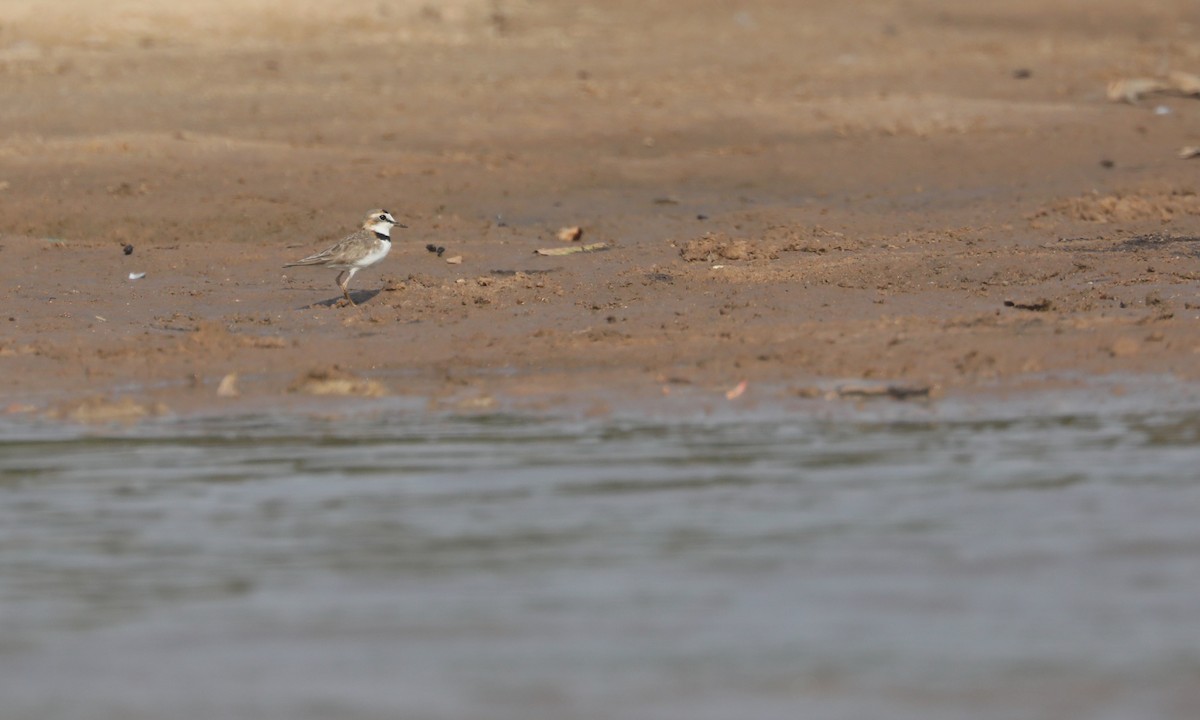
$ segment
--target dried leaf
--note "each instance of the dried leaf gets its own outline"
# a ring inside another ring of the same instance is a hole
[[[743,380],[724,394],[728,401],[736,399],[744,394],[748,385],[748,380]]]
[[[608,249],[609,245],[605,242],[598,242],[580,246],[545,248],[535,250],[536,254],[547,256],[560,256],[584,252],[593,252]]]
[[[217,389],[216,393],[218,397],[230,398],[239,396],[239,391],[237,387],[237,383],[238,377],[237,373],[229,373],[223,377]]]

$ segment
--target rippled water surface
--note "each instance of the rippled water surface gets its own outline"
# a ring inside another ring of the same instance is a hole
[[[0,718],[514,719],[633,718],[1200,718],[1200,411],[1182,406],[1149,411],[1133,403],[998,413],[933,407],[888,414],[854,411],[831,415],[775,411],[686,420],[461,418],[383,411],[334,422],[296,417],[174,420],[96,435],[61,428],[4,426],[0,443]]]

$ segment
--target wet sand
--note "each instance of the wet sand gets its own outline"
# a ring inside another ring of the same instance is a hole
[[[0,282],[0,412],[69,416],[90,402],[127,402],[128,413],[284,407],[309,374],[337,365],[347,375],[378,379],[389,392],[467,408],[507,397],[537,408],[652,402],[682,391],[716,398],[747,380],[747,393],[806,394],[831,382],[890,382],[947,393],[1041,386],[1107,373],[1197,378],[1200,209],[1195,165],[1175,153],[1200,141],[1200,99],[1164,96],[1118,105],[1104,97],[1111,80],[1200,70],[1200,46],[1190,41],[1199,20],[1192,2],[886,2],[486,2],[198,3],[184,7],[74,0],[49,13],[23,2],[0,9]],[[371,207],[386,207],[406,226],[386,261],[354,277],[355,308],[341,303],[331,270],[280,267],[349,233]],[[602,251],[544,258],[535,249],[570,245],[556,236],[567,225],[584,229],[579,244],[608,243]],[[217,387],[233,373],[237,398],[218,396]]]

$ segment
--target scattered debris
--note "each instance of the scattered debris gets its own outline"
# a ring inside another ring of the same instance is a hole
[[[1185,146],[1179,150],[1178,155],[1179,159],[1189,159],[1197,157],[1200,157],[1200,146]]]
[[[1043,312],[1052,309],[1053,305],[1052,301],[1047,298],[1042,298],[1035,301],[1029,302],[1023,302],[1011,300],[1005,300],[1003,304],[1007,307],[1038,312]]]
[[[457,265],[463,263],[463,258],[460,254],[452,257],[444,259],[447,264],[453,264]]]
[[[1168,74],[1168,82],[1173,90],[1185,96],[1200,97],[1200,75],[1179,71],[1175,71]]]
[[[678,199],[670,196],[661,196],[653,199],[653,203],[657,205],[677,205],[681,202]]]
[[[748,380],[743,380],[735,386],[727,391],[725,394],[726,399],[732,401],[742,396],[746,391],[748,384]]]
[[[1179,216],[1200,216],[1200,197],[1189,186],[1159,192],[1147,191],[1136,193],[1101,195],[1095,191],[1082,196],[1057,201],[1030,217],[1036,227],[1040,225],[1039,219],[1059,214],[1071,220],[1100,223],[1158,220],[1165,223]]]
[[[126,256],[128,256],[132,254],[134,250],[133,244],[127,244],[123,246],[123,251]]]
[[[497,403],[496,399],[492,396],[484,394],[476,396],[458,399],[454,404],[456,410],[464,412],[481,411],[489,411],[493,409]]]
[[[878,384],[858,384],[852,383],[838,386],[835,391],[838,397],[885,397],[897,400],[906,400],[914,398],[929,398],[933,392],[932,386],[926,385]]]
[[[1164,78],[1131,78],[1115,80],[1108,85],[1107,96],[1111,102],[1123,102],[1135,105],[1143,96],[1160,93],[1186,97],[1200,97],[1200,76],[1182,71],[1173,71]],[[1168,107],[1165,112],[1170,112]]]
[[[1028,79],[1033,76],[1033,71],[1028,68],[1018,68],[1012,71],[1012,77],[1019,80]]]
[[[130,272],[128,278],[129,280],[133,281],[141,279],[145,277],[147,273],[143,272],[138,273]]]
[[[426,250],[432,253],[434,253],[439,257],[441,257],[445,251],[445,246],[438,246],[434,244],[426,244]]]
[[[579,241],[583,234],[583,229],[579,226],[562,227],[557,233],[557,237],[560,241],[567,242],[572,242]]]
[[[223,377],[218,386],[216,393],[218,397],[228,398],[237,397],[240,395],[237,385],[238,377],[238,373],[228,373]]]
[[[1172,112],[1170,107],[1165,105],[1157,105],[1154,109],[1154,114],[1157,115],[1162,116],[1170,114]]]
[[[140,403],[129,397],[124,397],[119,400],[112,400],[102,397],[90,397],[80,402],[64,406],[50,412],[51,417],[87,424],[132,423],[150,416],[158,415],[167,412],[166,407],[160,404],[150,405]]]
[[[259,337],[246,337],[242,338],[243,345],[250,347],[264,349],[277,349],[287,347],[288,343],[283,337],[275,336],[261,336]]]
[[[1102,168],[1108,169],[1112,169],[1115,165],[1115,161],[1106,158],[1099,161]]]
[[[683,242],[679,250],[679,254],[684,261],[691,262],[701,261],[706,262],[721,260],[738,261],[752,259],[756,257],[755,249],[747,239],[730,237],[722,233],[707,233],[703,236]]]
[[[1112,102],[1123,102],[1135,105],[1144,95],[1165,91],[1169,86],[1162,81],[1148,78],[1133,78],[1131,79],[1122,79],[1111,82],[1108,86],[1107,93],[1108,100]]]
[[[610,247],[608,243],[604,242],[599,242],[578,246],[551,248],[545,248],[534,250],[535,254],[547,256],[559,256],[585,252],[594,252],[608,249]]]
[[[381,383],[374,380],[361,378],[335,365],[327,367],[315,369],[301,375],[288,386],[288,392],[301,393],[312,395],[327,395],[375,397],[387,395],[387,388]]]

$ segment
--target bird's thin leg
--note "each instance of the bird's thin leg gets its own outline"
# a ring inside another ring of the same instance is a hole
[[[353,274],[352,272],[342,271],[337,277],[336,281],[344,296],[351,306],[356,306],[356,305],[348,293],[348,283]]]

